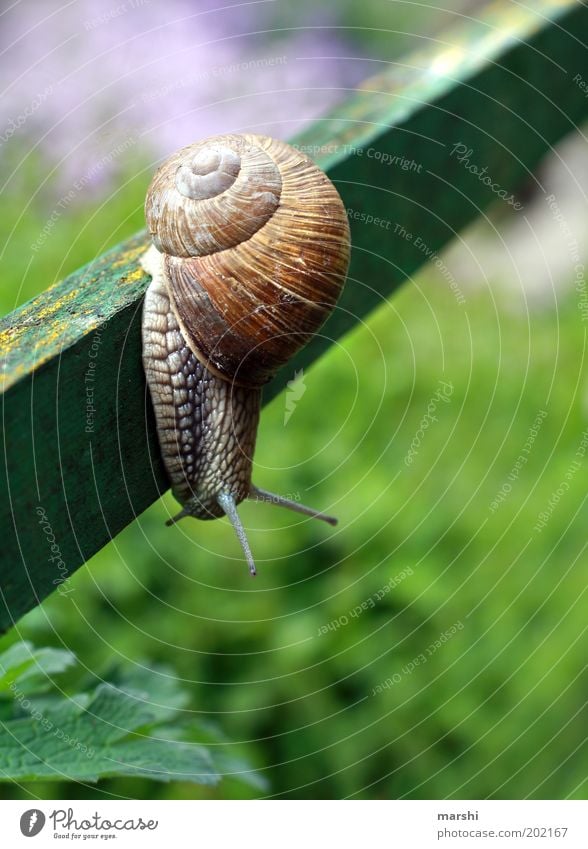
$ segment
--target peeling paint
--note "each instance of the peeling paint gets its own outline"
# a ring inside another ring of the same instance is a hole
[[[149,279],[138,264],[138,258],[146,251],[145,235],[139,235],[119,248],[109,252],[94,262],[51,286],[37,297],[0,321],[0,356],[3,362],[3,372],[0,387],[3,391],[61,353],[116,313],[140,297]]]

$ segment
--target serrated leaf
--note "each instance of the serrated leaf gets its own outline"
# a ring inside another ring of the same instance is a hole
[[[11,646],[0,655],[0,683],[6,674],[17,667],[30,661],[34,652],[34,649],[31,643],[27,641],[23,641],[15,643]]]
[[[109,685],[100,685],[86,710],[71,700],[65,700],[55,709],[23,719],[8,720],[0,725],[0,767],[3,779],[32,780],[42,778],[64,779],[93,782],[103,777],[140,775],[159,780],[186,780],[206,784],[216,784],[220,778],[208,751],[200,745],[133,734],[134,729],[144,726],[154,719],[154,714],[145,704]]]
[[[148,702],[150,710],[154,713],[158,721],[164,722],[172,717],[178,708],[183,708],[189,703],[189,696],[171,667],[159,664],[149,668],[136,666],[128,670],[117,670],[111,678],[112,683],[119,686],[120,690]]]
[[[13,645],[0,655],[0,694],[11,690],[15,683],[22,692],[40,691],[50,686],[50,676],[61,673],[76,663],[76,658],[72,653],[66,650],[50,648],[36,649],[31,643],[22,641]]]
[[[213,753],[212,757],[217,771],[222,778],[231,778],[242,782],[257,790],[264,792],[267,791],[269,785],[267,780],[258,772],[253,771],[245,761],[240,758],[229,755],[222,752]]]
[[[200,719],[191,719],[183,724],[182,728],[167,725],[158,729],[158,733],[169,739],[178,739],[178,733],[188,734],[191,741],[196,745],[201,746],[209,753],[216,771],[221,779],[230,778],[248,785],[255,790],[266,791],[269,785],[266,779],[258,772],[254,771],[248,763],[238,755],[231,754],[226,750],[232,745],[216,726]],[[202,739],[206,734],[206,740]]]
[[[16,680],[19,685],[34,678],[39,678],[39,684],[50,683],[45,681],[47,678],[65,671],[76,664],[76,658],[74,654],[68,650],[48,647],[46,648],[36,649],[33,656],[33,662],[20,674]]]
[[[93,690],[64,697],[61,690],[53,687],[52,675],[62,672],[77,661],[70,652],[50,648],[36,649],[30,643],[20,642],[0,655],[0,691],[5,696],[0,702],[0,780],[66,779],[90,782],[114,776],[143,776],[162,781],[179,780],[211,785],[218,783],[223,774],[265,790],[265,784],[243,763],[223,755],[213,741],[207,745],[212,735],[203,728],[203,721],[179,710],[187,704],[189,696],[169,667],[136,667],[124,672],[116,671],[114,683],[102,683]]]

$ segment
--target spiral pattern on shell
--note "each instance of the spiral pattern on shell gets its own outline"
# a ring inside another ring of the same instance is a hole
[[[261,135],[220,135],[183,148],[167,160],[155,174],[146,196],[146,218],[155,246],[163,255],[170,302],[183,334],[194,353],[213,373],[244,386],[259,386],[267,382],[284,363],[315,334],[335,306],[345,280],[349,259],[349,229],[344,206],[333,184],[307,156],[285,143]]]

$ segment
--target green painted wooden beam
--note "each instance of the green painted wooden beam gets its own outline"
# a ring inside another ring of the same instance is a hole
[[[550,147],[588,115],[588,99],[573,77],[588,78],[588,53],[581,39],[588,31],[588,8],[570,0],[534,0],[533,10],[508,2],[491,4],[478,20],[468,20],[366,82],[334,111],[295,139],[325,169],[341,191],[350,219],[354,249],[349,279],[340,306],[323,331],[266,389],[266,401],[281,390],[296,368],[308,367],[331,343],[350,329],[496,199],[501,189],[507,194],[532,176],[533,169]],[[0,631],[5,629],[40,601],[155,500],[166,487],[142,373],[140,355],[140,309],[147,280],[136,262],[147,244],[144,233],[87,265],[4,319],[0,325],[3,401],[3,482],[1,500]],[[456,288],[456,309],[467,309]]]

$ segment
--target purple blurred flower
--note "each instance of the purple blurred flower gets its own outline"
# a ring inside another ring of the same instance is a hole
[[[293,30],[290,34],[262,34],[267,22],[268,2],[241,3],[177,0],[123,0],[97,4],[95,0],[74,0],[62,6],[54,2],[19,4],[3,14],[3,35],[6,48],[0,56],[1,79],[8,81],[0,103],[0,148],[10,145],[24,155],[35,145],[56,169],[60,185],[68,186],[81,176],[91,174],[86,183],[101,185],[116,166],[117,159],[139,150],[142,158],[158,158],[198,138],[219,132],[251,130],[285,138],[327,109],[366,71],[344,59],[346,46],[326,29]]]

